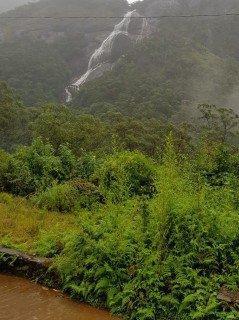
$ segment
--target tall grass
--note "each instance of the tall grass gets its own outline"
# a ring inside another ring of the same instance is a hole
[[[52,252],[52,248],[50,248],[49,243],[50,241],[54,247],[58,241],[58,247],[59,245],[59,238],[63,243],[64,239],[64,236],[71,232],[75,227],[75,217],[72,213],[67,216],[61,216],[57,213],[40,210],[33,206],[24,199],[22,198],[14,198],[8,194],[0,193],[0,244],[6,246],[22,250],[31,253],[38,253],[41,255],[48,255]],[[47,248],[42,248],[44,242],[46,247]],[[46,236],[47,235],[48,239],[46,242]],[[46,249],[49,248],[49,253]]]

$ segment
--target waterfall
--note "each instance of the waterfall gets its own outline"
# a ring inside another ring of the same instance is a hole
[[[65,91],[65,99],[66,103],[69,103],[72,99],[72,95],[68,88],[66,86]]]
[[[120,57],[114,58],[113,53],[113,48],[117,46],[117,42],[121,41],[119,46],[118,54],[122,54],[122,43],[125,43],[125,49],[129,43],[134,43],[140,40],[149,35],[150,29],[147,19],[142,16],[135,10],[126,13],[122,21],[115,26],[113,32],[104,40],[99,48],[97,48],[90,58],[87,71],[66,89],[66,102],[70,102],[72,98],[72,91],[78,91],[81,85],[93,79],[97,78],[101,76],[107,71],[111,70],[119,58]],[[117,48],[116,51],[117,54]]]

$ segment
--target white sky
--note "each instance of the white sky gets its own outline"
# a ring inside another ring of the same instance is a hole
[[[136,2],[141,0],[128,0],[129,4],[130,3]]]
[[[38,0],[0,0],[0,13],[6,10],[13,9],[13,8],[19,6],[17,5],[22,5],[22,4],[30,2],[34,2]],[[141,1],[139,0],[128,0],[129,3],[134,3],[132,2]],[[66,1],[68,0],[64,0]]]

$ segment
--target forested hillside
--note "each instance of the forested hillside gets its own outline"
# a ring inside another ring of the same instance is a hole
[[[181,36],[189,38],[196,42],[200,42],[216,54],[223,57],[227,57],[230,56],[239,59],[239,47],[237,39],[239,24],[237,16],[207,17],[202,17],[182,19],[182,18],[161,19],[158,23],[159,28],[162,33],[165,33],[169,31],[174,32],[177,36]],[[235,0],[177,0],[173,1],[161,0],[146,0],[138,4],[139,9],[143,11],[145,15],[150,16],[165,15],[199,15],[218,14],[238,12],[239,10],[239,2]]]
[[[82,87],[73,101],[74,106],[86,112],[92,112],[97,114],[114,109],[126,115],[144,117],[160,117],[164,116],[169,117],[180,111],[183,105],[187,106],[190,113],[190,108],[200,103],[205,103],[223,105],[228,104],[236,109],[238,107],[237,101],[233,101],[232,97],[237,90],[239,83],[239,64],[236,60],[221,58],[209,51],[206,47],[199,43],[194,43],[190,40],[182,37],[178,37],[173,33],[167,33],[167,35],[157,32],[149,39],[137,46],[124,57],[121,60],[112,72],[107,74],[101,78],[90,82]]]
[[[84,94],[74,100],[74,105],[80,108],[86,106],[91,109],[91,104],[99,103],[106,102],[117,104],[116,108],[129,115],[133,106],[125,107],[119,99],[128,101],[127,97],[118,97],[118,89],[115,95],[111,92],[110,97],[105,97],[108,93],[101,87],[111,79],[111,85],[124,91],[123,96],[133,92],[132,101],[135,94],[136,101],[140,96],[141,87],[149,86],[143,104],[147,98],[149,114],[154,115],[164,109],[155,102],[157,94],[161,95],[161,100],[170,101],[171,108],[166,108],[168,114],[187,100],[203,103],[204,102],[228,104],[235,108],[237,103],[238,79],[237,65],[239,48],[237,39],[238,21],[237,17],[225,17],[210,17],[154,19],[149,21],[154,31],[146,44],[139,45],[123,59],[116,68],[115,75],[119,73],[120,77],[114,80],[114,72],[101,81],[97,81],[82,89]],[[58,102],[64,100],[64,89],[73,79],[86,71],[90,55],[110,33],[119,19],[19,19],[15,20],[1,19],[0,27],[2,40],[0,44],[0,79],[6,81],[17,93],[26,105],[38,105],[50,101]],[[11,11],[11,16],[90,16],[122,16],[129,8],[126,1],[76,1],[45,0]],[[235,12],[239,10],[237,1],[229,0],[221,2],[200,0],[196,1],[160,1],[147,0],[135,4],[135,8],[146,16],[164,15],[197,14],[224,12]],[[95,92],[88,102],[87,91],[94,87]],[[157,92],[166,90],[165,97]],[[142,54],[140,46],[144,47]],[[102,97],[98,97],[99,90]],[[125,108],[130,108],[126,113]],[[133,76],[137,73],[138,77]]]
[[[88,59],[97,46],[113,28],[118,19],[42,19],[4,19],[2,18],[0,22],[0,61],[1,65],[0,74],[0,79],[8,82],[8,84],[17,90],[17,92],[27,105],[31,105],[49,101],[61,101],[64,88],[70,81],[75,76],[85,71]],[[83,0],[79,1],[73,0],[64,1],[60,0],[46,0],[21,7],[6,14],[11,17],[32,16],[61,16],[65,17],[70,16],[114,16],[121,15],[128,10],[128,3],[124,0],[116,1],[112,0],[88,1]]]

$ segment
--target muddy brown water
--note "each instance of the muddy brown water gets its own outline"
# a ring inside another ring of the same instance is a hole
[[[46,288],[22,278],[0,274],[0,320],[120,320],[120,318],[112,316],[107,312],[103,310],[99,310],[86,305],[75,302],[71,300],[62,293],[52,290]]]

